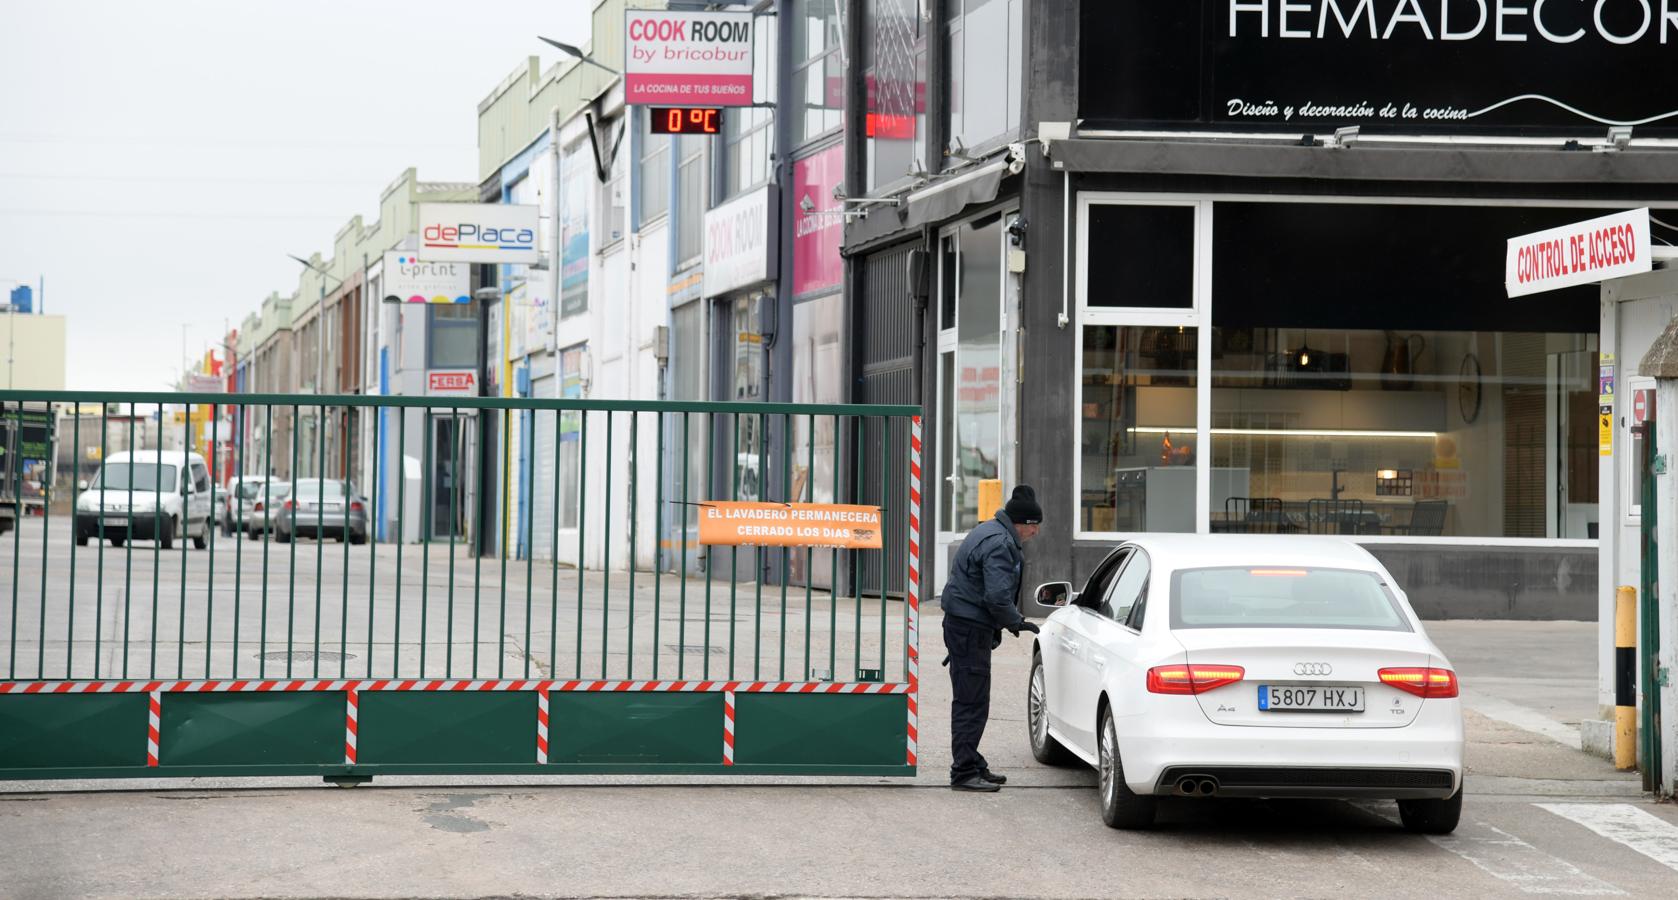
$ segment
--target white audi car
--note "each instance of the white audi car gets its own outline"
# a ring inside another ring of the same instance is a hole
[[[1289,536],[1169,535],[1139,538],[1116,547],[1078,592],[1066,581],[1042,585],[1028,614],[1048,613],[1034,649],[1028,696],[1028,729],[1033,756],[1044,764],[1089,763],[1097,768],[1103,819],[1114,828],[1151,826],[1158,796],[1396,799],[1404,826],[1422,833],[1449,833],[1460,819],[1464,734],[1456,674],[1431,641],[1393,578],[1368,552],[1344,539]]]

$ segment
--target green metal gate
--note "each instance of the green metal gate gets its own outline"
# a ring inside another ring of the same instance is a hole
[[[140,448],[92,481],[48,494],[48,515],[22,523],[0,546],[11,572],[10,601],[0,592],[0,778],[314,774],[349,781],[384,773],[685,773],[914,775],[917,755],[920,411],[915,407],[510,399],[0,391],[0,405],[82,409],[53,435],[82,459]],[[695,512],[709,500],[742,499],[743,483],[765,501],[843,503],[879,496],[888,533],[906,534],[908,546],[872,551],[698,545]],[[770,432],[793,436],[774,454],[741,452],[741,431]],[[207,485],[190,460],[173,472],[155,442],[202,449]],[[227,476],[265,474],[296,489],[223,490]],[[877,585],[858,577],[870,553],[896,562]],[[536,466],[552,465],[551,496],[535,497]],[[552,459],[536,458],[537,432],[551,433]],[[378,541],[407,534],[418,516],[420,542]]]

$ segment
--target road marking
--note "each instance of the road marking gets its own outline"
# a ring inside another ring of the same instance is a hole
[[[1487,717],[1548,738],[1576,750],[1583,749],[1579,729],[1553,719],[1535,710],[1503,699],[1472,691],[1462,691],[1461,702],[1467,708]]]
[[[1589,896],[1626,895],[1625,891],[1586,873],[1567,861],[1546,852],[1505,831],[1483,822],[1473,823],[1464,822],[1455,833],[1448,835],[1430,835],[1426,838],[1437,846],[1462,858],[1477,868],[1524,893],[1550,895]],[[1398,823],[1396,809],[1371,802],[1360,802],[1355,805],[1374,815]]]
[[[1548,803],[1534,805],[1579,824],[1602,836],[1617,842],[1674,870],[1678,870],[1678,827],[1632,804]]]

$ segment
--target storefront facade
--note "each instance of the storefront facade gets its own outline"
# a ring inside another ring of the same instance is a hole
[[[1517,23],[1476,22],[1475,3],[1446,4],[1450,21],[1413,22],[1404,4],[1365,4],[1346,28],[1333,5],[1207,2],[1162,11],[1134,2],[1032,7],[1019,35],[1021,124],[984,151],[955,143],[966,74],[947,42],[925,67],[930,176],[866,195],[881,205],[847,227],[847,253],[861,274],[896,246],[924,255],[907,295],[920,301],[891,329],[917,328],[918,397],[928,409],[938,540],[926,565],[942,574],[946,551],[1016,483],[1034,484],[1049,517],[1028,554],[1029,579],[1081,578],[1124,536],[1145,532],[1337,534],[1358,541],[1390,567],[1425,617],[1597,618],[1599,534],[1611,525],[1603,509],[1596,411],[1602,334],[1601,288],[1591,285],[1510,300],[1502,284],[1505,241],[1520,234],[1643,205],[1671,223],[1678,155],[1659,90],[1607,91],[1612,75],[1673,62],[1652,25],[1608,9],[1599,25],[1572,9]],[[1638,121],[1629,144],[1602,122]],[[1388,67],[1359,62],[1377,51],[1399,60]],[[878,142],[861,120],[854,140]],[[880,180],[854,170],[854,189]],[[984,39],[969,11],[967,40]]]

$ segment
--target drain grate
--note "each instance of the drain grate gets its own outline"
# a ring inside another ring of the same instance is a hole
[[[305,650],[289,652],[277,651],[260,654],[255,657],[261,660],[283,662],[289,658],[291,662],[335,662],[352,660],[358,657],[352,653],[341,653],[333,651],[312,651]]]
[[[688,643],[685,648],[687,653],[705,652],[711,655],[726,655],[727,651],[726,645],[713,645],[707,648],[702,644]],[[681,653],[683,649],[679,644],[665,644],[665,649],[672,653]]]

